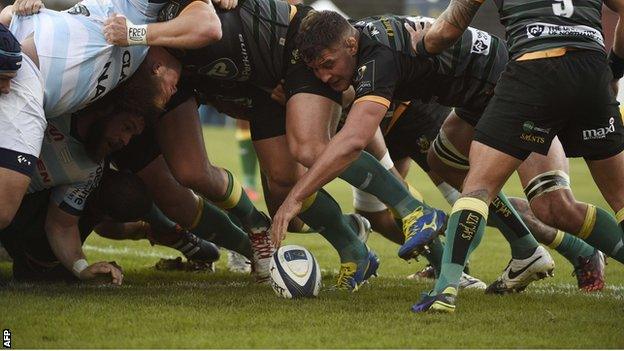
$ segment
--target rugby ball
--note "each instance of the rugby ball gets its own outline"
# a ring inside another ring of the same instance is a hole
[[[287,245],[279,248],[273,255],[270,262],[271,286],[277,295],[286,298],[291,298],[314,297],[318,295],[321,285],[321,277],[320,268],[315,258],[306,248],[296,245]]]

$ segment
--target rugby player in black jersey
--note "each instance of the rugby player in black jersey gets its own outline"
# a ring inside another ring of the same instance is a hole
[[[462,37],[461,42],[437,58],[430,59],[416,56],[409,45],[409,34],[403,25],[409,18],[391,15],[364,19],[352,25],[335,13],[324,11],[311,14],[304,20],[299,39],[299,51],[318,77],[337,91],[343,91],[353,84],[355,88],[356,98],[343,128],[331,142],[324,155],[323,162],[314,165],[306,176],[293,190],[281,211],[280,223],[275,222],[274,240],[278,240],[303,195],[330,180],[352,161],[368,143],[393,99],[408,100],[418,98],[428,100],[435,99],[439,104],[456,107],[455,111],[465,119],[478,118],[490,97],[497,79],[507,59],[507,52],[502,40],[473,28]],[[512,257],[521,259],[541,248],[517,215],[506,202],[500,201],[506,211],[493,207],[501,223],[499,227],[512,247]],[[416,235],[409,238],[398,252],[404,258],[426,239]],[[546,251],[541,249],[545,264],[540,266],[544,273],[552,269],[552,260]]]
[[[511,59],[507,65],[490,103],[478,123],[469,156],[471,167],[464,183],[463,195],[454,207],[447,234],[459,251],[450,257],[434,290],[413,307],[415,312],[432,310],[454,312],[456,295],[454,291],[458,274],[470,253],[479,243],[487,216],[485,209],[508,178],[532,152],[547,155],[552,148],[554,138],[558,137],[568,157],[584,157],[598,187],[616,216],[593,205],[575,201],[567,189],[568,179],[560,174],[550,174],[539,180],[542,184],[532,184],[530,191],[545,187],[564,189],[539,196],[547,203],[562,198],[570,216],[556,216],[556,207],[534,212],[546,222],[578,236],[620,262],[624,261],[624,233],[621,228],[624,217],[624,166],[624,136],[622,122],[611,85],[624,74],[624,38],[621,20],[624,13],[624,2],[613,0],[604,3],[621,16],[615,31],[615,43],[607,61],[600,21],[602,1],[590,1],[576,8],[573,2],[554,3],[506,1],[497,2],[502,22],[506,27]],[[425,34],[414,40],[414,50],[424,58],[446,51],[464,32],[480,6],[481,2],[472,0],[454,0]],[[509,275],[517,273],[510,268]]]

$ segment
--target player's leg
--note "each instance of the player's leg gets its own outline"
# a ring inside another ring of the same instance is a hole
[[[252,201],[256,201],[259,197],[257,190],[256,178],[257,176],[257,157],[253,145],[249,128],[249,122],[244,120],[236,120],[236,131],[235,135],[239,148],[239,155],[243,176],[243,185],[245,190]]]
[[[0,94],[0,229],[4,228],[10,224],[17,211],[30,183],[30,177],[35,170],[40,151],[44,133],[47,124],[43,108],[43,88],[39,70],[27,56],[23,55],[22,67],[17,71],[17,75],[11,82],[9,94]]]
[[[438,174],[453,187],[460,189],[464,181],[466,171],[470,168],[470,164],[465,155],[468,153],[474,133],[473,123],[476,119],[470,111],[459,109],[452,112],[444,122],[438,135],[429,151],[427,161],[433,171]],[[538,246],[538,243],[509,202],[504,193],[500,192],[495,199],[489,206],[490,216],[490,223],[497,227],[510,244],[512,259],[525,259],[533,254]]]
[[[604,256],[597,250],[579,238],[565,231],[574,227],[575,222],[577,226],[584,221],[587,204],[576,201],[569,185],[569,165],[561,144],[558,139],[554,139],[549,151],[548,156],[532,153],[517,170],[529,202],[521,199],[516,199],[512,202],[537,240],[560,253],[573,265],[580,288],[587,290],[600,290],[604,285]],[[568,222],[563,227],[561,222]]]
[[[261,235],[270,241],[268,230],[270,224],[269,219],[254,206],[233,174],[225,169],[217,167],[211,164],[206,154],[201,125],[198,116],[197,107],[193,99],[190,99],[174,109],[160,119],[157,134],[159,143],[164,157],[172,173],[177,181],[213,202],[220,207],[235,215],[243,224],[246,230],[252,235]]]
[[[411,258],[415,251],[420,251],[438,232],[443,227],[446,216],[442,211],[436,210],[424,204],[412,195],[402,182],[385,169],[374,157],[366,152],[362,152],[360,157],[349,166],[339,177],[360,189],[377,197],[395,211],[403,221],[405,236],[411,236],[420,233],[419,239],[426,239],[403,254]],[[328,98],[314,94],[300,93],[291,97],[287,103],[287,134],[289,147],[298,161],[307,166],[311,166],[316,158],[324,149],[333,133],[330,128],[335,125],[338,117],[339,105]]]
[[[299,216],[307,225],[316,230],[336,249],[340,257],[341,265],[341,273],[338,283],[338,287],[355,290],[364,279],[364,275],[371,265],[378,265],[376,258],[359,239],[351,218],[342,214],[340,207],[325,190],[321,190],[315,194],[305,203]],[[254,144],[262,172],[266,177],[266,184],[273,201],[279,203],[285,198],[301,175],[305,172],[305,168],[298,163],[289,151],[285,136],[283,135],[263,138],[262,134],[254,133]],[[255,126],[252,121],[252,132]]]

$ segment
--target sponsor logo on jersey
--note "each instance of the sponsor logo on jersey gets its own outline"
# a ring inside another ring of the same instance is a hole
[[[533,23],[526,26],[527,36],[529,38],[552,37],[581,37],[590,39],[604,46],[604,40],[600,31],[594,28],[588,26],[580,25],[573,26],[557,25],[546,23]]]
[[[489,54],[492,41],[492,38],[490,34],[486,32],[472,28],[469,29],[472,35],[472,40],[471,53],[483,55],[487,55]]]
[[[83,15],[89,17],[90,15],[90,13],[87,7],[81,4],[77,4],[67,10],[67,13],[74,15]]]
[[[218,79],[233,79],[238,76],[239,71],[235,63],[232,59],[224,57],[216,60],[209,64],[199,69],[198,72],[200,74],[209,76]]]
[[[359,67],[356,73],[354,82],[356,87],[356,94],[360,95],[366,92],[374,90],[375,66],[375,59],[367,62],[363,65]]]
[[[241,81],[245,81],[250,79],[251,73],[252,70],[248,51],[242,34],[239,34],[239,38],[241,54],[243,67],[242,66],[241,77],[237,80]]]
[[[609,120],[609,126],[595,129],[582,130],[583,140],[588,140],[605,139],[608,134],[615,132],[615,126],[614,124],[615,120],[612,116]]]

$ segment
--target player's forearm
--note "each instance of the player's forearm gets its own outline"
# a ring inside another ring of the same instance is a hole
[[[46,223],[46,234],[52,251],[64,267],[71,271],[72,271],[74,263],[78,260],[86,258],[82,249],[82,244],[77,225],[68,228],[57,225],[53,223]]]
[[[147,43],[151,46],[159,46],[183,49],[191,49],[200,48],[213,43],[221,39],[222,34],[221,27],[221,23],[214,9],[211,4],[201,1],[195,1],[182,11],[178,17],[167,22],[155,23],[149,24],[147,28]]]
[[[479,9],[481,2],[474,0],[452,0],[447,8],[438,18],[424,37],[424,42],[426,51],[431,54],[438,54],[453,45],[459,39],[470,24],[473,18]]]

